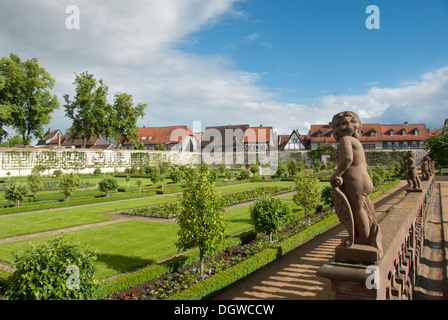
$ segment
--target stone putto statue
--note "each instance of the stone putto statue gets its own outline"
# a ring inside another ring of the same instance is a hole
[[[381,257],[383,252],[381,231],[376,219],[374,206],[368,195],[373,191],[373,184],[367,170],[367,165],[365,156],[365,152],[362,145],[358,139],[361,132],[361,123],[360,119],[356,113],[348,111],[335,114],[332,120],[333,134],[338,143],[338,148],[335,153],[335,157],[337,161],[337,168],[335,172],[331,177],[330,181],[333,188],[333,196],[335,211],[341,221],[345,226],[348,232],[349,236],[344,242],[345,246],[349,247],[355,244],[369,245],[377,249],[378,257]]]
[[[412,151],[407,151],[403,158],[404,163],[407,165],[408,169],[406,179],[407,177],[408,187],[407,191],[418,191],[422,190],[421,187],[421,181],[418,175],[416,163],[414,157],[414,152]]]

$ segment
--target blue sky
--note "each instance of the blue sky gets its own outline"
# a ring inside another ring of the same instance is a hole
[[[281,134],[289,134],[294,128],[304,135],[311,123],[327,123],[335,113],[351,109],[360,115],[363,122],[398,123],[425,123],[429,129],[440,128],[448,114],[448,2],[444,0],[369,0],[315,0],[311,1],[293,0],[107,0],[3,0],[0,4],[0,56],[6,56],[13,52],[25,59],[36,57],[57,81],[53,92],[58,95],[61,106],[48,127],[65,130],[71,124],[64,115],[63,94],[74,95],[74,73],[89,72],[109,86],[109,101],[117,91],[132,93],[136,102],[148,103],[147,115],[137,123],[145,126],[186,125],[192,127],[194,121],[200,121],[203,129],[207,126],[231,124],[271,125]],[[380,30],[366,29],[366,7],[375,4],[380,10]],[[68,5],[76,5],[80,11],[80,30],[68,30],[65,24],[68,15],[65,11]]]
[[[261,74],[260,84],[273,89],[278,88],[294,90],[295,94],[284,94],[292,99],[306,99],[332,92],[337,93],[362,92],[372,83],[384,86],[395,86],[400,82],[416,80],[422,73],[448,66],[448,1],[371,1],[347,0],[343,1],[249,0],[235,5],[247,15],[239,19],[230,17],[213,27],[193,35],[190,43],[180,45],[178,49],[202,55],[223,55],[234,61],[237,68],[247,71]],[[365,21],[369,15],[364,12],[369,4],[376,4],[380,10],[380,30],[370,30],[365,27]]]

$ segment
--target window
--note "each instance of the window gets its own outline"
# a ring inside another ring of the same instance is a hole
[[[394,136],[394,130],[392,129],[390,131],[389,130],[390,136]]]
[[[319,138],[322,137],[322,132],[319,130],[317,133],[317,137]]]
[[[390,149],[392,148],[392,142],[387,142],[387,148]]]
[[[375,137],[376,132],[374,131],[376,130],[371,130],[370,132],[370,136],[373,137]]]
[[[409,142],[405,141],[403,143],[403,148],[407,148],[408,147],[408,143]]]
[[[142,141],[145,140],[146,140],[146,136],[143,136],[141,139]]]
[[[406,130],[404,129],[402,129],[402,135],[405,136],[406,136]]]
[[[418,136],[419,135],[419,131],[416,127],[416,129],[414,129],[414,135]]]
[[[399,142],[394,142],[394,148],[399,148]]]

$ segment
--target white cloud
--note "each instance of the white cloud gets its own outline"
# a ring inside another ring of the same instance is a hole
[[[177,44],[201,29],[211,27],[226,15],[240,18],[246,15],[234,7],[235,0],[135,0],[131,2],[119,0],[98,1],[90,0],[63,1],[59,0],[35,1],[14,0],[0,3],[0,57],[14,52],[25,58],[38,57],[40,62],[57,81],[56,90],[61,102],[61,109],[54,115],[51,127],[65,129],[70,125],[64,117],[62,96],[66,93],[73,94],[74,72],[79,73],[87,70],[103,80],[109,87],[110,96],[117,91],[132,93],[136,102],[148,103],[147,116],[138,124],[165,125],[183,124],[190,125],[198,119],[204,126],[230,124],[270,125],[279,130],[279,134],[289,134],[294,128],[305,134],[310,123],[328,123],[334,114],[343,110],[353,110],[361,116],[363,122],[379,122],[386,123],[393,119],[419,123],[448,116],[448,67],[425,74],[417,81],[401,84],[395,88],[384,88],[372,87],[360,95],[327,95],[310,99],[301,104],[282,101],[277,94],[278,90],[263,87],[258,83],[263,74],[238,70],[232,61],[220,56],[203,56],[182,52],[175,49]],[[81,15],[80,30],[66,30],[65,25],[65,7],[71,3],[79,6]],[[257,35],[253,34],[251,38],[256,41]]]

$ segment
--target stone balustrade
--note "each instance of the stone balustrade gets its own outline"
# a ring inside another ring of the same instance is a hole
[[[383,238],[383,257],[378,261],[376,252],[372,247],[356,244],[349,248],[339,245],[335,251],[335,256],[318,270],[318,275],[331,280],[331,287],[335,294],[335,299],[360,299],[393,300],[412,299],[421,252],[423,246],[425,221],[429,210],[434,189],[434,175],[427,181],[422,181],[422,192],[408,192],[402,201],[392,209],[379,223]]]

